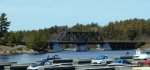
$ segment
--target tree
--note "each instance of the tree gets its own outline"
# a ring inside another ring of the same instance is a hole
[[[7,36],[7,32],[9,25],[10,27],[10,22],[7,20],[6,15],[5,13],[2,13],[0,17],[0,42],[2,43],[6,42]]]
[[[16,40],[15,33],[11,31],[11,32],[8,33],[8,40],[7,38],[8,42],[8,45],[12,45],[16,43]]]

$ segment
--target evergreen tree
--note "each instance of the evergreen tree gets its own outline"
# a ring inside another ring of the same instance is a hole
[[[2,13],[0,17],[0,40],[1,44],[4,44],[6,42],[7,36],[7,32],[9,25],[10,27],[10,21],[9,23],[6,17],[6,14],[4,13]]]

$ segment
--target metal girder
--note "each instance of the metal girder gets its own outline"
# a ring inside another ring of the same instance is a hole
[[[62,42],[102,42],[103,40],[103,38],[101,36],[99,32],[62,32],[61,34],[60,32],[59,38],[58,36],[57,41]]]

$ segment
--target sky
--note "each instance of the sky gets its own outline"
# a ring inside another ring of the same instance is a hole
[[[71,27],[77,23],[86,24],[93,22],[95,22],[102,26],[104,26],[108,24],[108,22],[111,22],[123,20],[133,18],[141,18],[146,19],[150,18],[150,0],[0,0],[0,13],[6,13],[9,21],[11,21],[11,24],[9,28],[10,31],[25,30],[34,30],[48,28],[55,25],[61,26],[63,25],[67,25]]]

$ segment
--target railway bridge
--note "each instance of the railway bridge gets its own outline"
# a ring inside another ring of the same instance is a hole
[[[63,51],[62,47],[61,49],[61,44],[76,44],[77,46],[75,47],[75,51],[86,51],[87,49],[88,48],[84,45],[89,44],[101,45],[99,46],[103,48],[109,47],[109,49],[111,48],[113,50],[126,50],[135,49],[145,44],[145,42],[143,41],[130,41],[126,40],[122,41],[114,40],[116,41],[107,41],[103,39],[99,32],[77,32],[67,31],[69,32],[65,31],[67,32],[62,32],[55,41],[51,41],[49,40],[48,42],[50,50],[51,49],[55,52]]]

